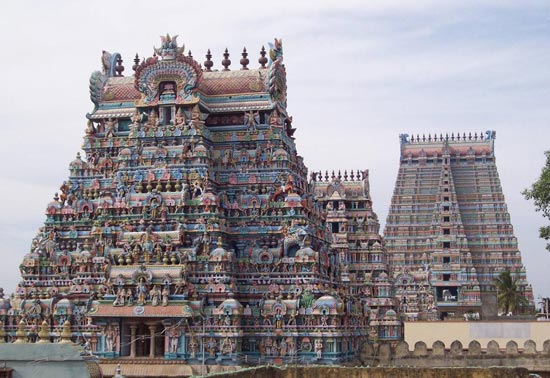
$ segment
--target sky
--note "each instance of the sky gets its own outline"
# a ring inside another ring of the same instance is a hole
[[[101,68],[100,58],[103,50],[122,53],[127,76],[132,73],[133,55],[150,56],[164,34],[179,35],[179,39],[201,64],[207,49],[211,49],[216,68],[220,68],[223,50],[228,48],[236,70],[242,49],[246,45],[252,67],[256,67],[259,49],[275,38],[282,38],[288,85],[288,111],[292,116],[298,150],[310,170],[369,169],[374,207],[384,225],[399,165],[399,134],[496,131],[495,152],[501,182],[527,273],[536,295],[550,296],[550,254],[538,236],[538,228],[548,223],[520,193],[538,178],[544,162],[544,151],[550,149],[550,3],[546,1],[452,1],[430,0],[404,1],[227,1],[219,2],[157,1],[22,1],[3,3],[0,31],[2,85],[0,91],[0,242],[1,247],[0,286],[12,293],[19,280],[19,265],[44,218],[45,207],[68,175],[68,165],[80,149],[86,124],[85,114],[93,110],[88,91],[89,74]]]

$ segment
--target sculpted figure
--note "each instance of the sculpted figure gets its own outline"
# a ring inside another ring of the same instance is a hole
[[[258,111],[255,112],[251,110],[251,111],[245,113],[244,118],[244,126],[246,126],[248,131],[255,131],[257,130],[257,126],[260,122],[260,116]]]
[[[170,352],[173,353],[177,353],[177,352],[179,345],[179,341],[180,333],[178,329],[175,328],[171,331],[170,336]]]
[[[140,278],[139,284],[137,290],[137,304],[139,305],[144,305],[147,297],[147,289],[145,285],[144,280],[143,278]]]
[[[175,126],[181,126],[185,127],[187,121],[185,116],[181,108],[180,107],[176,113],[174,121]]]
[[[150,292],[151,302],[152,306],[156,306],[159,304],[159,300],[160,292],[157,285],[155,285]]]
[[[193,336],[189,342],[190,359],[191,358],[195,358],[196,354],[198,350],[198,345],[197,341]]]
[[[124,288],[119,288],[119,289],[117,292],[115,300],[113,303],[114,306],[124,306],[125,300],[125,292]]]
[[[105,137],[112,137],[116,136],[116,129],[118,126],[118,120],[114,120],[110,118],[106,121],[105,122]]]
[[[92,120],[88,120],[87,125],[86,131],[85,131],[87,136],[90,136],[95,135],[96,131],[96,129]]]
[[[322,339],[316,339],[315,342],[315,350],[317,358],[317,359],[321,359],[322,357],[323,343]]]
[[[168,305],[168,301],[170,292],[169,289],[169,285],[165,285],[163,289],[161,295],[162,293],[162,304],[163,306],[167,306]]]
[[[269,124],[272,126],[279,126],[281,123],[281,121],[278,113],[276,109],[271,112],[269,120]]]

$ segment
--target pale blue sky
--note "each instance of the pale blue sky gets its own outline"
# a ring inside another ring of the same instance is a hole
[[[223,50],[228,46],[235,70],[243,47],[247,47],[252,66],[256,66],[257,52],[275,37],[282,38],[288,77],[288,108],[293,117],[299,151],[311,169],[370,169],[374,206],[384,224],[398,168],[400,133],[497,131],[496,154],[502,184],[529,277],[537,294],[550,295],[547,274],[550,257],[538,235],[538,227],[546,223],[519,192],[536,179],[544,162],[543,150],[550,149],[550,3],[541,1],[310,1],[244,2],[118,1],[83,2],[23,1],[3,4],[3,19],[0,25],[2,88],[0,92],[0,138],[1,184],[0,241],[2,246],[1,285],[10,293],[19,281],[18,266],[44,217],[44,209],[68,173],[67,166],[79,150],[86,123],[85,114],[93,109],[88,94],[88,76],[100,67],[101,50],[122,53],[127,74],[131,73],[133,55],[150,56],[162,33],[176,34],[200,63],[208,47],[213,51],[215,67],[219,68]]]

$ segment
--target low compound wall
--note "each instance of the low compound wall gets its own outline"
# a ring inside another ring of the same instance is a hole
[[[433,368],[441,367],[450,368],[460,368],[477,367],[481,368],[498,367],[513,367],[524,368],[533,373],[537,373],[544,377],[550,377],[550,340],[544,342],[542,350],[537,350],[535,341],[527,340],[520,349],[517,343],[511,340],[507,342],[505,346],[501,346],[494,339],[484,346],[474,339],[465,347],[460,341],[456,340],[447,345],[440,341],[436,341],[431,346],[419,340],[411,351],[407,342],[399,342],[393,345],[389,344],[365,344],[362,350],[361,358],[364,365],[373,366]]]
[[[223,373],[214,375],[215,377],[232,378],[528,378],[529,374],[526,369],[514,368],[490,368],[486,369],[474,368],[438,368],[434,369],[418,368],[396,368],[336,367],[327,366],[287,367],[261,366],[261,367],[245,369],[231,373]]]
[[[491,341],[497,342],[500,346],[504,346],[510,341],[517,343],[520,348],[529,340],[533,341],[540,349],[545,341],[550,339],[550,322],[543,321],[539,322],[535,321],[452,321],[431,322],[416,321],[416,322],[404,322],[404,341],[408,343],[411,347],[420,341],[425,343],[430,346],[436,341],[440,341],[449,346],[454,341],[460,341],[465,347],[472,341],[477,341],[484,347]]]

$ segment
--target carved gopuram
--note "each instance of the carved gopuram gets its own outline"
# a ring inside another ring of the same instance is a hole
[[[401,149],[400,164],[385,231],[386,245],[389,253],[399,309],[411,321],[419,318],[430,320],[447,317],[463,317],[472,320],[495,317],[497,313],[496,292],[494,280],[502,270],[509,270],[517,280],[520,289],[528,300],[533,303],[532,289],[528,282],[498,176],[494,151],[495,131],[489,131],[485,133],[418,136],[401,135]]]
[[[343,176],[339,170],[338,174],[325,172],[324,178],[321,172],[312,174],[311,186],[316,202],[320,204],[326,215],[326,226],[331,238],[330,243],[332,248],[340,257],[340,266],[331,261],[327,264],[334,269],[340,269],[339,275],[343,284],[348,284],[351,295],[359,295],[364,306],[370,314],[370,327],[369,338],[372,343],[381,340],[398,340],[402,338],[402,325],[394,311],[396,307],[389,272],[389,262],[383,239],[379,233],[380,226],[377,215],[373,210],[370,189],[368,170],[354,172],[345,170]]]
[[[246,50],[241,53],[239,68],[232,70],[227,49],[220,70],[214,70],[210,50],[202,66],[176,42],[176,37],[165,36],[153,56],[142,60],[136,55],[131,76],[125,76],[120,54],[102,53],[103,70],[91,74],[90,93],[94,108],[88,115],[83,147],[85,154],[70,162],[70,175],[46,209],[46,220],[21,265],[22,280],[12,298],[0,300],[2,341],[74,341],[101,358],[156,358],[182,361],[193,365],[210,364],[225,365],[264,362],[286,363],[304,361],[331,364],[356,358],[364,342],[401,339],[402,333],[391,296],[387,257],[371,202],[366,171],[342,178],[307,181],[307,170],[294,145],[292,119],[286,110],[286,78],[281,41],[277,40],[269,51],[261,48],[258,68],[250,68]]]

